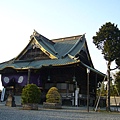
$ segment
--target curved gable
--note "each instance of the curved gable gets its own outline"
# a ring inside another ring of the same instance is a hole
[[[57,52],[55,51],[53,47],[54,43],[48,39],[41,35],[35,31],[34,31],[30,38],[31,38],[30,42],[28,44],[22,52],[17,56],[15,60],[23,60],[38,59],[42,60],[47,59],[57,59],[57,55],[56,57]]]

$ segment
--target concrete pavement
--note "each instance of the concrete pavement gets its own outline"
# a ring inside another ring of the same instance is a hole
[[[22,108],[21,106],[13,107],[9,107],[5,106],[5,104],[4,103],[0,103],[0,120],[23,120],[21,119],[26,120],[120,120],[120,113],[116,113],[110,112],[111,113],[103,112],[96,112],[92,110],[94,109],[90,107],[90,112],[87,112],[87,111],[86,107],[74,107],[62,106],[62,109],[45,109],[41,106],[43,105],[39,105],[39,110],[35,111],[36,110],[22,110]]]

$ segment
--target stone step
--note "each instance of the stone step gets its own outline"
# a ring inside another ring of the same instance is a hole
[[[17,105],[21,105],[21,96],[14,96],[16,106]]]

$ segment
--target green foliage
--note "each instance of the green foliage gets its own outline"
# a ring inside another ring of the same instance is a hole
[[[59,93],[57,88],[55,87],[51,87],[47,93],[46,96],[46,102],[53,103],[61,103],[61,98],[60,93]]]
[[[101,96],[107,96],[107,86],[104,84],[102,84],[100,88],[97,89],[97,94],[99,97],[100,93],[101,91]],[[110,85],[110,96],[118,96],[118,92],[116,86],[117,85],[113,85],[111,80]]]
[[[107,95],[107,91],[105,85],[106,84],[102,84],[100,88],[97,89],[97,94],[99,97],[101,91],[101,96],[106,96]]]
[[[120,93],[120,71],[118,71],[118,73],[117,71],[115,75],[114,75],[116,87],[116,92],[117,90],[119,95]]]
[[[41,90],[34,84],[29,84],[27,85],[23,88],[21,98],[22,98],[22,102],[23,104],[30,103],[39,103],[40,101],[41,94]]]
[[[110,94],[111,92],[110,96],[118,96],[118,92],[116,86],[117,85],[112,85],[110,88]]]
[[[93,42],[99,50],[101,50],[105,60],[111,62],[115,60],[117,65],[120,66],[120,30],[116,27],[118,26],[111,23],[112,22],[108,22],[102,26],[101,27],[99,30],[99,32],[96,32],[96,36],[93,36]]]

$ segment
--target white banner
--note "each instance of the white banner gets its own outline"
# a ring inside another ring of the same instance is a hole
[[[5,90],[7,89],[3,88],[1,95],[1,102],[5,101],[4,100],[5,94]]]

